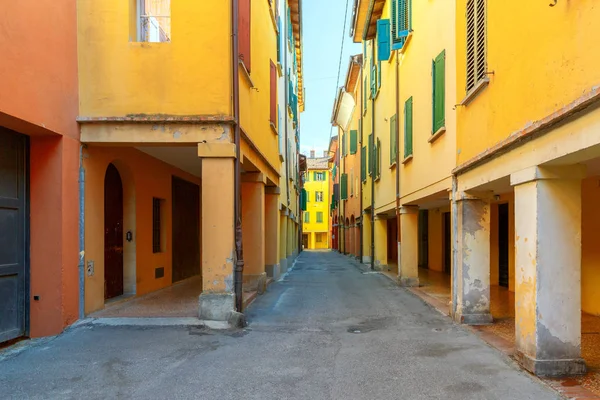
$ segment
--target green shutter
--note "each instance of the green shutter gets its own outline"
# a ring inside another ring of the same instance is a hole
[[[374,145],[373,140],[374,142],[373,134],[370,134],[368,140],[368,172],[369,176],[372,176],[373,170],[373,149]]]
[[[348,197],[348,187],[347,189],[348,181],[348,177],[345,173],[341,175],[341,184],[340,182],[341,188],[341,200],[346,200]]]
[[[405,158],[413,154],[413,99],[411,96],[405,103],[405,107],[404,111],[405,115],[404,132],[404,156]]]
[[[393,115],[390,120],[390,165],[391,165],[397,162],[397,116]]]
[[[361,148],[361,180],[362,182],[366,181],[367,175],[366,170],[367,172],[367,150],[366,146]]]
[[[358,131],[356,130],[351,130],[350,133],[350,154],[356,154],[357,150],[357,139]]]
[[[368,99],[367,95],[368,91],[368,77],[365,76],[363,90],[363,114],[365,114],[367,110]]]
[[[316,222],[318,223],[322,223],[323,221],[323,213],[321,212],[317,212],[316,215]]]
[[[381,176],[381,143],[379,139],[377,139],[376,153],[375,166],[376,178],[380,178]]]
[[[375,57],[374,44],[373,42],[372,47],[372,48],[370,60],[371,60],[370,67],[370,82],[371,98],[375,98],[376,92],[376,72]]]
[[[304,212],[307,208],[307,197],[308,197],[306,189],[303,188],[301,192],[300,198],[301,208]]]
[[[445,50],[436,57],[433,63],[433,69],[432,73],[433,77],[433,126],[432,133],[436,132],[441,128],[445,126]]]

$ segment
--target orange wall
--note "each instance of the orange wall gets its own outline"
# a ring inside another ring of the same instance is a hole
[[[582,307],[583,311],[597,315],[600,315],[600,292],[597,288],[600,287],[600,252],[598,226],[600,226],[600,209],[598,206],[600,203],[600,176],[594,176],[584,180],[582,184]]]
[[[78,129],[75,119],[78,107],[76,7],[76,0],[62,0],[59,6],[55,0],[20,0],[18,1],[3,1],[0,10],[0,24],[3,34],[0,35],[0,89],[0,114],[4,113],[40,126],[48,130],[78,138]],[[7,125],[3,119],[0,115],[0,125]],[[17,127],[7,126],[13,130]]]
[[[130,244],[124,241],[124,259],[126,264],[128,258],[134,258],[129,254],[128,246],[135,245],[136,275],[136,295],[141,295],[171,285],[172,271],[171,217],[171,180],[174,175],[200,185],[200,179],[182,171],[137,150],[128,148],[88,147],[84,163],[86,172],[85,248],[85,259],[95,261],[95,272],[93,277],[86,277],[85,288],[85,312],[89,313],[104,308],[104,180],[106,169],[109,163],[114,163],[120,173],[124,188],[124,204],[128,201],[127,187],[135,186],[135,214],[128,214],[126,207],[124,214],[124,233],[131,229],[135,240]],[[152,197],[165,199],[166,252],[153,254],[152,249]],[[165,268],[164,278],[154,279],[155,268],[161,266]],[[129,221],[135,216],[135,225]]]

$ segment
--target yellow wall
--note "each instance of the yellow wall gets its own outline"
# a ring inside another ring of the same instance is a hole
[[[271,12],[268,1],[251,1],[251,69],[249,77],[243,69],[239,67],[240,91],[240,116],[241,126],[243,130],[266,158],[270,165],[278,171],[280,166],[277,133],[272,130],[270,126],[270,60],[277,64],[277,43],[276,29],[272,21]],[[212,3],[221,4],[221,2],[198,2],[198,4],[206,4],[203,8],[214,7]],[[205,52],[204,57],[211,59],[216,58],[209,52]],[[289,137],[293,138],[293,132],[288,132]],[[222,2],[229,7],[229,2]]]
[[[172,277],[172,255],[171,184],[172,176],[176,176],[201,186],[200,179],[195,177],[134,149],[125,148],[95,147],[91,146],[87,148],[84,164],[86,175],[85,206],[85,261],[94,260],[95,272],[93,276],[86,276],[85,285],[85,312],[89,313],[104,307],[104,180],[107,166],[112,162],[117,168],[121,176],[124,190],[124,232],[132,230],[134,240],[130,243],[124,240],[124,270],[135,264],[136,295],[141,295],[171,285]],[[160,253],[152,253],[152,197],[164,199],[164,211],[166,238],[165,252]],[[156,267],[165,267],[164,277],[156,279],[154,275]]]
[[[125,116],[131,114],[222,115],[231,115],[231,44],[230,1],[208,1],[180,0],[171,2],[171,25],[172,41],[165,43],[141,43],[130,41],[131,14],[129,1],[115,0],[78,0],[78,47],[80,102],[80,116]]]
[[[413,158],[400,167],[401,196],[404,205],[406,196],[409,196],[449,177],[455,165],[456,133],[455,103],[453,94],[456,90],[455,77],[454,1],[412,1],[412,27],[414,31],[411,39],[405,46],[404,53],[401,57],[400,74],[400,128],[399,132],[400,148],[399,157],[401,161],[404,156],[404,102],[412,96],[413,100]],[[432,143],[428,141],[434,133],[432,123],[432,62],[444,49],[446,53],[445,75],[445,120],[446,132]],[[390,103],[395,104],[395,99],[390,98]]]
[[[457,108],[459,138],[457,142],[458,162],[463,163],[514,132],[572,102],[600,82],[600,68],[589,68],[600,61],[600,53],[591,50],[600,32],[600,25],[596,23],[600,17],[600,9],[595,0],[559,1],[555,7],[549,7],[546,2],[509,0],[500,2],[487,1],[487,56],[488,70],[494,74],[490,76],[490,84],[468,106]],[[465,97],[466,75],[466,45],[465,0],[456,0],[457,78],[456,104]]]
[[[329,183],[330,175],[328,170],[309,170],[310,180],[305,181],[304,186],[308,196],[307,207],[303,214],[310,213],[310,223],[303,223],[303,233],[322,232],[329,233],[329,216],[330,202]],[[314,172],[320,172],[325,173],[326,180],[317,182],[314,179]],[[315,194],[318,190],[323,192],[323,202],[315,202]],[[323,212],[323,223],[317,223],[316,219],[317,212]],[[326,242],[326,247],[329,247],[329,241]]]

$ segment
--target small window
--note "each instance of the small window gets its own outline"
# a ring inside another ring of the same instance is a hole
[[[171,0],[135,0],[137,5],[136,9],[137,17],[137,41],[142,42],[154,42],[158,43],[171,41],[171,9],[170,4]]]
[[[310,223],[310,212],[304,212],[304,223]]]
[[[153,198],[153,207],[152,222],[153,230],[152,234],[153,246],[153,253],[159,253],[163,252],[163,242],[162,238],[163,234],[162,207],[164,200],[157,198]]]
[[[323,223],[323,212],[317,212],[316,215],[316,222],[319,223]]]
[[[315,201],[318,202],[323,202],[323,193],[322,191],[318,191],[316,192],[315,193]]]
[[[326,172],[314,172],[314,180],[317,181],[324,181],[326,180],[325,173]]]
[[[413,155],[413,98],[411,97],[405,102],[404,113],[404,157],[406,158]]]

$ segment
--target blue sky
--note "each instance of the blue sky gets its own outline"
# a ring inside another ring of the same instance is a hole
[[[331,125],[330,120],[337,87],[341,86],[347,72],[350,56],[361,53],[362,49],[361,44],[354,44],[349,34],[351,22],[351,9],[355,0],[303,0],[303,46],[304,80],[306,91],[305,111],[301,115],[301,150],[304,154],[309,155],[309,151],[314,148],[320,156],[328,147]],[[342,36],[342,31],[344,36],[344,50],[342,58],[340,81],[336,84]],[[346,28],[343,32],[345,4],[348,2],[347,19]]]

